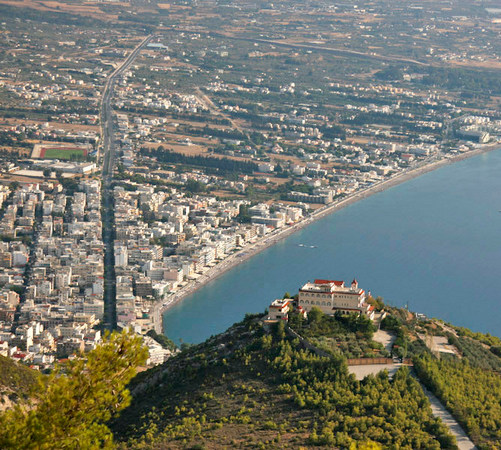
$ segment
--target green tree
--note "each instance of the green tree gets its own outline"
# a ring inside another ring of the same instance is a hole
[[[381,450],[382,446],[379,444],[372,441],[369,441],[365,442],[353,442],[350,446],[350,450]]]
[[[251,216],[249,212],[249,206],[247,205],[242,204],[239,208],[239,213],[236,219],[239,223],[250,223],[251,221]]]
[[[90,352],[83,358],[69,362],[66,366],[57,368],[52,374],[41,381],[39,400],[32,410],[20,405],[0,416],[0,449],[67,449],[72,448],[86,449],[113,448],[113,436],[106,424],[109,420],[130,403],[130,395],[126,386],[136,373],[136,368],[147,360],[147,350],[142,343],[142,338],[130,332],[125,331],[106,336],[102,344]]]
[[[207,189],[205,185],[197,180],[189,179],[185,184],[185,190],[191,193],[195,193],[206,192]]]
[[[166,336],[162,334],[158,334],[155,330],[151,329],[146,334],[159,343],[162,347],[167,349],[174,350],[177,348],[176,344],[170,339]]]
[[[316,307],[312,307],[312,308],[308,313],[308,318],[309,322],[313,324],[321,321],[324,315],[320,308]]]

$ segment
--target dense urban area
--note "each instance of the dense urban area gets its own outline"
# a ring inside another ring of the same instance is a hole
[[[162,313],[218,275],[307,224],[358,199],[442,165],[499,147],[501,136],[501,40],[501,11],[496,1],[417,1],[362,0],[357,2],[229,1],[222,0],[157,2],[0,0],[0,354],[44,372],[97,347],[107,330],[130,329],[143,336],[149,352],[146,366],[158,366],[182,351],[162,333]],[[434,351],[447,340],[451,356],[472,353],[466,332],[418,322],[427,318],[413,317],[411,337],[401,331],[410,319],[406,316],[387,323],[390,346],[374,342],[365,319],[379,325],[387,315],[383,307],[353,284],[319,280],[299,291],[299,300],[275,299],[264,321],[266,327],[295,315],[290,329],[312,339],[315,346],[330,355],[340,349],[349,358],[397,358],[401,365],[415,339]],[[363,323],[342,322],[342,332],[352,333],[348,342],[339,337],[339,330],[327,339],[319,332],[334,327],[323,315],[302,331],[314,304],[327,313],[324,303],[301,299],[305,291],[320,292],[327,285],[357,297],[352,307],[347,303],[338,310],[359,312]],[[480,448],[495,448],[501,438],[490,423],[491,435],[464,413],[454,414]],[[432,375],[434,365],[447,364],[422,357],[415,365],[428,386],[449,406]],[[345,445],[319,428],[309,442],[315,445]],[[427,430],[448,448],[449,436],[426,416]],[[277,361],[260,363],[277,368],[286,351],[283,336],[273,335],[280,348]],[[313,404],[307,391],[294,390],[296,405]],[[499,356],[485,351],[496,361],[488,370],[500,371]],[[424,447],[411,442],[409,448],[436,448],[423,437]],[[434,343],[431,331],[445,338]],[[500,349],[497,340],[482,344]],[[169,437],[184,433],[170,428]],[[405,446],[399,439],[385,443]],[[450,376],[460,377],[456,365]]]
[[[2,352],[43,368],[100,342],[99,323],[108,328],[131,326],[139,332],[162,332],[161,312],[212,277],[349,198],[428,165],[483,149],[496,142],[501,131],[498,82],[491,71],[500,65],[494,35],[499,31],[498,10],[458,3],[454,9],[427,4],[385,8],[385,2],[362,2],[358,5],[241,4],[237,6],[210,2],[136,5],[130,13],[121,3],[57,4],[33,3],[26,14],[8,2],[2,2],[2,64],[0,68],[2,201],[1,226],[2,303],[0,308]],[[153,362],[160,362],[170,354],[149,338]],[[102,28],[102,13],[111,19],[119,16]]]

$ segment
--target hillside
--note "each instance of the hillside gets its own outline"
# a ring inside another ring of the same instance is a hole
[[[10,407],[21,400],[27,399],[30,395],[31,390],[36,383],[39,376],[39,373],[13,361],[12,359],[0,356],[0,412]]]
[[[40,432],[40,423],[64,437],[70,447],[81,441],[83,430],[91,441],[113,446],[106,422],[110,426],[117,448],[342,448],[457,449],[455,438],[430,408],[431,394],[423,392],[424,384],[453,415],[479,450],[501,448],[501,342],[499,338],[456,327],[438,320],[417,317],[405,310],[387,307],[379,300],[374,305],[390,314],[380,322],[381,329],[374,333],[376,326],[366,318],[353,315],[328,316],[313,308],[306,319],[292,311],[288,320],[266,325],[256,316],[247,315],[243,321],[201,344],[189,347],[162,365],[136,375],[128,386],[132,394],[132,403],[128,403],[129,395],[113,387],[119,378],[127,375],[121,386],[126,387],[144,353],[140,338],[125,333],[113,336],[125,345],[117,352],[113,342],[105,343],[89,354],[88,362],[76,361],[64,377],[56,375],[47,385],[47,391],[26,414],[20,408],[14,415],[9,412],[0,416],[17,435],[3,428],[4,448],[24,448],[20,443],[44,442],[51,448],[49,433]],[[27,400],[39,374],[6,358],[0,358],[0,383],[4,408]],[[361,361],[368,363],[362,372],[372,374],[357,381]],[[392,337],[391,342],[380,343],[381,333]],[[456,433],[457,438],[472,445],[467,437]],[[372,364],[385,360],[384,370]]]
[[[393,446],[404,449],[425,449],[456,448],[454,439],[442,423],[432,415],[428,399],[407,368],[401,367],[390,382],[386,372],[358,381],[348,371],[345,358],[342,353],[324,357],[303,348],[298,339],[289,337],[282,321],[267,333],[256,317],[248,317],[225,332],[183,352],[163,365],[138,376],[131,387],[134,397],[133,402],[112,425],[116,438],[124,448],[266,448],[314,446],[347,448],[371,439],[385,447]],[[318,316],[316,328],[328,334],[333,330],[325,325],[338,319]],[[355,331],[355,335],[367,340],[367,331]]]

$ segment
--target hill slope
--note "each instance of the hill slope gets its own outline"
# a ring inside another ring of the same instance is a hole
[[[429,404],[420,387],[406,368],[399,370],[391,382],[385,372],[359,382],[349,373],[343,356],[322,357],[302,348],[298,340],[288,336],[282,323],[268,334],[255,318],[248,317],[241,323],[235,325],[226,332],[188,350],[159,367],[138,376],[131,388],[134,395],[133,402],[112,425],[116,437],[125,447],[178,448],[210,448],[233,447],[250,448],[299,447],[307,445],[347,448],[353,443],[371,440],[383,445],[409,449],[455,448],[454,440],[441,422],[433,417]]]
[[[17,363],[9,358],[0,356],[0,412],[10,407],[21,399],[27,399],[30,395],[31,390],[37,381],[39,373]]]

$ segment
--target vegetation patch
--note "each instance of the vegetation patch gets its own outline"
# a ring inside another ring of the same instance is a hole
[[[28,398],[35,385],[36,385],[40,375],[37,371],[32,370],[27,367],[17,363],[11,359],[0,355],[0,394],[6,394],[13,400],[24,399]]]
[[[467,360],[448,359],[439,360],[428,354],[424,354],[415,359],[415,368],[422,382],[434,393],[456,418],[479,449],[494,449],[501,448],[501,379],[500,374],[471,365]]]
[[[188,448],[196,447],[269,448],[311,446],[345,448],[371,440],[387,448],[416,449],[455,448],[454,440],[440,420],[433,417],[429,403],[418,383],[410,375],[407,369],[400,370],[390,382],[387,372],[358,381],[349,374],[344,356],[322,357],[302,348],[299,340],[288,337],[283,322],[279,323],[271,333],[267,333],[256,319],[249,317],[225,333],[184,351],[161,366],[138,376],[131,386],[134,397],[133,402],[112,425],[116,438],[121,439],[123,447]]]
[[[377,330],[370,319],[361,315],[351,314],[347,315],[339,314],[332,316],[324,314],[321,310],[315,307],[308,313],[308,320],[303,319],[301,315],[297,314],[292,314],[289,321],[290,327],[321,349],[333,355],[338,354],[342,354],[347,358],[365,358],[388,357],[389,353],[384,348],[381,344],[372,340],[373,333]]]

